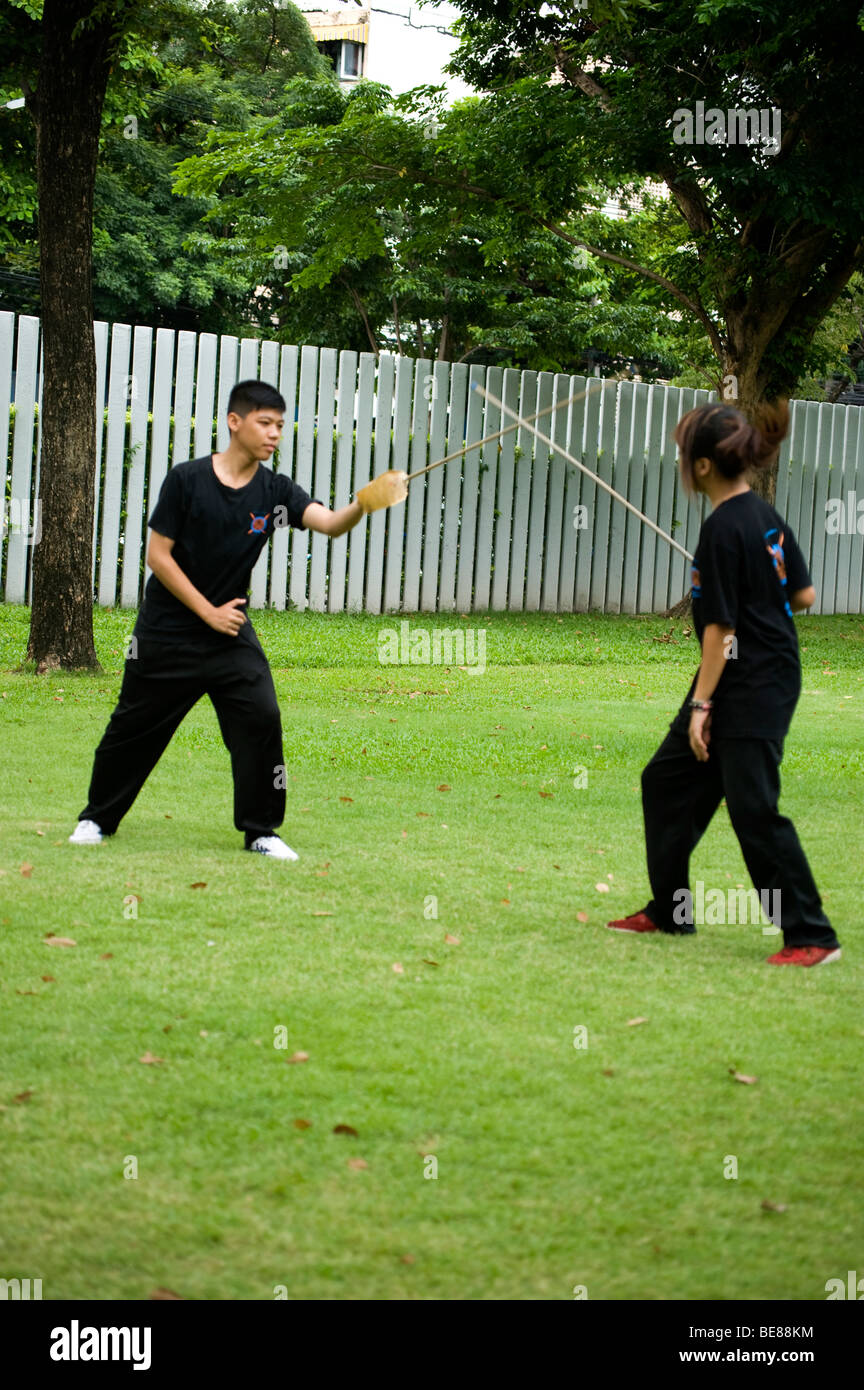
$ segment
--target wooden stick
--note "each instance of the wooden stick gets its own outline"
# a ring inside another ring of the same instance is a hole
[[[592,387],[590,386],[583,391],[561,402],[552,405],[526,418],[515,416],[516,422],[494,433],[487,435],[471,444],[464,443],[462,447],[434,462],[406,476],[409,481],[443,464],[497,439],[517,428],[520,423],[531,428],[531,422],[585,397],[591,393]],[[601,381],[600,389],[612,385],[617,385],[617,379]],[[471,389],[480,389],[475,382]],[[493,397],[488,398],[494,401]]]
[[[524,425],[538,438],[583,472],[631,511],[659,535],[692,562],[693,557],[689,552],[604,480],[547,436],[543,434],[528,420],[523,419],[516,413],[477,383],[473,383],[472,389],[479,391],[482,396],[514,419],[516,423]]]

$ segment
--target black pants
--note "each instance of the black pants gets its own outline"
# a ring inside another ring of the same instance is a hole
[[[692,933],[696,927],[683,924],[681,889],[689,889],[688,870],[691,853],[704,834],[723,796],[755,890],[773,895],[779,889],[780,921],[785,945],[833,948],[840,944],[823,910],[819,894],[793,823],[776,809],[780,791],[779,767],[784,747],[781,740],[711,737],[707,762],[696,760],[685,732],[672,729],[641,775],[648,869],[653,898],[643,911],[663,931]],[[778,901],[770,895],[767,903]]]
[[[283,821],[285,808],[285,777],[280,714],[269,665],[255,633],[248,633],[216,643],[171,643],[138,638],[126,663],[119,701],[95,754],[88,804],[78,819],[94,820],[106,834],[114,833],[184,717],[205,693],[211,699],[231,761],[234,786],[234,824],[245,835],[247,846],[258,836],[272,833]]]

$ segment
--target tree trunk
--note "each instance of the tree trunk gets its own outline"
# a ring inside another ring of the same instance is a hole
[[[664,612],[663,616],[670,619],[689,618],[692,616],[692,605],[690,592],[688,592],[677,602]]]
[[[42,537],[33,554],[33,596],[27,658],[36,662],[38,672],[61,668],[98,668],[92,629],[92,569],[96,404],[96,370],[93,330],[92,275],[92,210],[99,137],[116,15],[111,13],[75,34],[76,26],[93,12],[93,0],[45,0],[42,28],[43,44],[35,106],[43,350],[40,478]]]
[[[766,383],[760,371],[762,353],[755,344],[746,342],[746,334],[741,334],[741,340],[735,343],[735,349],[728,351],[724,360],[721,399],[739,410],[750,420],[754,420],[760,407],[766,401]],[[776,461],[768,470],[749,470],[745,478],[753,491],[773,505],[776,493],[777,467]],[[735,331],[738,325],[730,324],[732,340],[739,337]]]

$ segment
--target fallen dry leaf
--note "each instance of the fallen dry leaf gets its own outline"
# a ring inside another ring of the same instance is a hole
[[[786,1204],[776,1203],[768,1199],[762,1201],[761,1205],[761,1209],[770,1211],[783,1212],[787,1210]]]
[[[167,1024],[163,1026],[162,1031],[166,1033],[170,1032],[174,1026],[171,1024]]]
[[[411,1254],[406,1254],[401,1257],[400,1262],[407,1265],[413,1265],[415,1262],[415,1257]]]
[[[451,786],[448,784],[440,784],[437,788],[438,791],[443,792],[451,790]]]
[[[369,1166],[366,1160],[362,1158],[350,1158],[347,1162],[348,1166],[353,1169],[368,1169]]]
[[[285,1059],[286,1064],[304,1063],[309,1060],[309,1054],[303,1051],[299,1051],[294,1053],[291,1057]]]
[[[423,958],[423,963],[432,966],[438,966],[439,962],[435,961],[434,959],[428,958]]]
[[[293,1121],[293,1126],[299,1130],[304,1130],[312,1127],[312,1122],[302,1118],[298,1118]]]
[[[551,798],[555,795],[550,792],[541,790],[539,793],[540,796],[546,798]]]
[[[55,977],[48,975],[44,975],[40,978],[45,982],[56,982]]]
[[[193,889],[203,889],[207,887],[207,882],[195,882],[188,886]]]
[[[393,963],[392,968],[393,972],[399,974],[404,974],[404,968],[402,964],[397,962],[398,963]]]
[[[627,1026],[636,1026],[644,1023],[649,1020],[645,1017],[639,1016],[629,1020],[628,1019]]]
[[[610,891],[608,883],[599,882],[595,885],[596,891],[605,893]]]
[[[415,815],[419,818],[429,818],[431,813],[426,813],[419,810]]]
[[[340,802],[347,803],[353,803],[353,798],[346,796],[340,796]]]
[[[113,953],[105,953],[100,955],[100,959],[105,960],[113,958]]]
[[[318,917],[330,917],[334,916],[334,913],[327,911],[313,911],[312,915]]]
[[[501,904],[504,905],[510,905],[511,900],[510,900],[506,898],[502,898],[501,900]]]
[[[610,1068],[603,1069],[603,1075],[610,1076],[614,1075],[614,1069]]]
[[[733,1068],[729,1068],[730,1073],[737,1082],[748,1085],[756,1084],[758,1077],[743,1074],[737,1071]]]
[[[16,995],[34,995],[38,997],[39,992],[31,990],[20,990],[16,989]]]
[[[334,1126],[333,1131],[334,1134],[343,1134],[355,1137],[359,1137],[358,1131],[350,1125],[341,1123]]]
[[[154,1055],[148,1049],[144,1055],[139,1058],[139,1062],[143,1064],[161,1064],[164,1060]]]
[[[31,877],[33,869],[33,864],[25,863],[20,866],[20,874],[27,878]]]
[[[33,1093],[32,1090],[27,1090],[18,1094],[13,1097],[13,1103],[20,1104],[27,1102],[31,1098]]]
[[[159,1287],[151,1291],[147,1298],[151,1301],[161,1301],[172,1300],[183,1301],[183,1296],[171,1290]]]
[[[589,916],[587,912],[579,910],[576,915],[578,920],[584,923],[589,920]]]
[[[460,944],[460,939],[457,937],[447,932],[444,939],[446,944],[452,944],[456,945]]]
[[[50,946],[67,947],[74,947],[77,943],[69,937],[55,936],[49,932],[45,939],[45,944]]]

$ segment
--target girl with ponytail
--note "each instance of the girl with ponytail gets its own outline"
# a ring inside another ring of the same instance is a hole
[[[769,468],[788,429],[788,404],[781,402],[765,409],[755,425],[729,404],[702,405],[682,418],[675,431],[682,483],[689,493],[707,495],[713,508],[702,526],[692,568],[692,617],[702,652],[701,664],[669,732],[642,774],[642,794],[651,900],[642,911],[607,924],[611,929],[636,933],[694,934],[693,898],[688,881],[689,858],[723,798],[760,903],[784,938],[783,948],[767,960],[772,965],[814,966],[838,960],[841,953],[792,821],[778,812],[783,744],[801,690],[801,673],[794,613],[810,607],[816,596],[807,567],[789,524],[748,486],[746,471]]]

